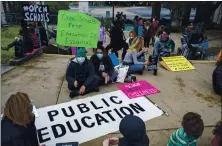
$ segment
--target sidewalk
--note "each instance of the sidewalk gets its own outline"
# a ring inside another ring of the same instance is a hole
[[[151,142],[151,146],[165,146],[170,135],[173,131],[181,126],[181,117],[187,112],[191,111],[199,113],[202,117],[204,121],[204,125],[206,126],[203,137],[199,140],[198,146],[209,146],[212,135],[212,129],[217,121],[221,120],[221,98],[213,92],[211,79],[212,73],[215,67],[215,63],[194,63],[196,70],[181,72],[169,72],[159,66],[158,75],[153,77],[152,72],[145,71],[143,75],[138,75],[137,80],[145,80],[149,82],[161,91],[159,94],[152,95],[149,98],[161,108],[169,114],[169,116],[162,116],[145,122]],[[64,78],[68,61],[68,56],[48,55],[43,54],[42,56],[33,59],[23,65],[16,67],[3,75],[1,83],[2,83],[2,101],[1,108],[4,104],[10,95],[18,91],[26,92],[34,102],[37,108],[48,106],[70,101],[69,95],[69,91],[67,88],[67,84]],[[101,145],[104,138],[113,135],[106,135],[108,136],[101,137],[86,143],[82,144],[82,146]],[[99,93],[103,93],[109,92],[117,90],[117,84],[113,84],[107,87],[102,85]],[[93,93],[86,96],[76,98],[73,100],[80,98],[85,98],[88,96],[92,96],[98,93]]]

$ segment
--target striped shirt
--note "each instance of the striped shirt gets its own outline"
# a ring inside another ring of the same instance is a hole
[[[179,129],[172,134],[170,138],[167,146],[196,146],[197,140],[196,138],[189,136],[185,133],[183,128],[181,128]]]

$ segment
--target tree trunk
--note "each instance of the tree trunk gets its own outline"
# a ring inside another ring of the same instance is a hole
[[[162,2],[156,2],[152,3],[152,15],[153,19],[155,17],[157,17],[157,19],[160,19],[161,3]]]
[[[1,21],[2,24],[7,24],[7,22],[5,16],[5,9],[3,3],[5,2],[1,1],[1,14],[2,12]]]
[[[216,4],[212,4],[214,3],[210,1],[211,2],[205,2],[204,4],[200,3],[197,8],[195,20],[195,22],[204,22],[205,26],[207,27],[211,27],[212,21],[212,17],[214,13],[214,12],[221,3],[222,2],[217,2]]]
[[[180,8],[175,8],[177,9],[172,9],[171,16],[171,26],[175,26],[173,27],[177,26],[176,27],[181,25],[181,21],[180,16],[181,18],[180,13]]]
[[[182,26],[187,26],[189,24],[189,20],[191,11],[191,4],[186,4],[184,10],[183,15]]]

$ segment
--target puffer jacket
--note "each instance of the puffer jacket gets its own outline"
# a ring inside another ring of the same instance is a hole
[[[212,76],[213,80],[212,78],[213,85],[213,88],[216,94],[222,95],[222,61],[221,61],[214,71]]]

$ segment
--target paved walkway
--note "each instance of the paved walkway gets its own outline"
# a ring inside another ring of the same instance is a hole
[[[202,146],[209,146],[212,135],[212,129],[217,121],[221,120],[221,98],[215,94],[212,89],[212,83],[211,79],[212,73],[215,67],[214,63],[193,63],[197,70],[181,72],[169,72],[159,66],[158,76],[153,76],[151,72],[146,72],[141,76],[137,76],[137,80],[146,80],[162,91],[161,93],[150,96],[149,98],[169,114],[169,116],[163,116],[147,121],[146,120],[146,125],[152,146],[165,146],[170,135],[175,129],[181,126],[181,117],[187,112],[191,111],[199,113],[204,120],[205,128],[204,134],[197,145]],[[1,95],[2,99],[1,108],[4,104],[10,95],[18,91],[22,91],[27,93],[33,99],[36,106],[38,108],[61,103],[70,101],[69,95],[69,91],[67,88],[67,84],[64,78],[65,73],[68,61],[68,56],[47,55],[43,55],[33,59],[23,65],[16,67],[3,75],[1,80],[2,86]],[[81,146],[101,145],[104,138],[115,135],[118,136],[118,131],[117,133],[104,136],[83,144]],[[117,84],[113,84],[107,87],[105,86],[101,87],[101,93],[111,92],[117,90]],[[80,98],[85,98],[88,96],[92,96],[99,93],[92,93],[92,94],[82,97],[75,98],[74,100]]]

